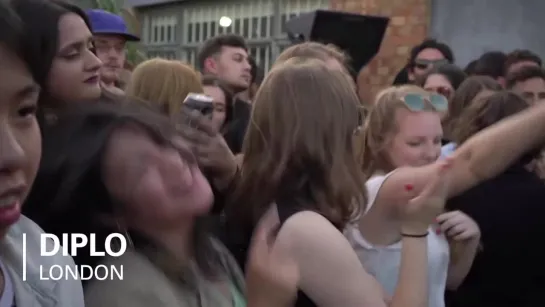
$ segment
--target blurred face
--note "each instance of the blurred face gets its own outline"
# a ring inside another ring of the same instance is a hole
[[[411,166],[416,167],[426,165],[435,162],[440,155],[441,149],[441,140],[443,135],[440,117],[438,113],[430,111],[414,112],[401,108],[396,111],[395,118],[398,130],[389,143],[386,149],[386,153],[390,161],[394,167]]]
[[[448,79],[444,76],[440,74],[433,74],[428,76],[424,85],[424,89],[430,92],[440,94],[444,96],[449,100],[454,92],[454,88]]]
[[[72,13],[68,13],[61,17],[59,21],[59,49],[54,59],[49,73],[48,82],[48,91],[51,95],[64,103],[71,102],[91,100],[99,98],[101,93],[101,89],[99,85],[99,70],[102,64],[100,60],[95,56],[92,50],[92,35],[83,19],[77,15]]]
[[[248,52],[242,48],[225,46],[209,68],[209,71],[228,84],[237,92],[243,91],[249,88],[251,80],[251,67],[248,58]]]
[[[435,66],[443,64],[448,63],[448,61],[440,51],[436,49],[431,48],[427,48],[418,53],[415,59],[413,69],[409,71],[409,79],[412,81],[416,80],[419,76],[423,76],[425,74]]]
[[[94,42],[97,57],[102,61],[103,65],[100,71],[101,80],[107,83],[119,81],[123,70],[126,57],[125,50],[126,41],[123,37],[116,35],[94,35]]]
[[[39,90],[26,66],[20,58],[0,44],[0,94],[0,143],[0,239],[4,237],[9,227],[20,219],[21,206],[25,199],[35,178],[39,165],[41,153],[41,137],[35,114]]]
[[[225,122],[226,118],[226,109],[227,111],[226,98],[224,93],[219,87],[213,86],[204,86],[203,88],[205,94],[213,98],[214,102],[214,109],[212,115],[212,122],[215,128],[219,131],[223,126]]]
[[[523,82],[519,82],[514,85],[513,90],[523,96],[529,104],[533,104],[538,101],[545,99],[545,80],[538,77],[536,78],[529,79]]]
[[[107,148],[104,161],[104,181],[108,190],[113,197],[121,202],[125,207],[124,217],[129,228],[144,231],[151,228],[176,227],[185,222],[191,224],[194,218],[205,214],[210,210],[213,200],[212,189],[194,161],[189,162],[182,158],[179,151],[173,148],[157,145],[142,129],[127,126],[119,129],[112,135]]]

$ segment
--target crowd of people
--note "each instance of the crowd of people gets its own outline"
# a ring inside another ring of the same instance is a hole
[[[128,77],[123,76],[126,43],[140,39],[128,31],[122,17],[102,10],[85,10],[62,0],[0,0],[0,271],[0,307],[112,307],[122,306],[253,307],[308,306],[331,307],[530,307],[545,306],[545,246],[540,243],[545,233],[541,223],[545,212],[545,160],[542,149],[545,139],[545,74],[540,57],[528,50],[487,52],[463,69],[457,66],[450,46],[429,38],[411,50],[408,61],[391,86],[378,93],[373,101],[360,101],[346,54],[334,45],[306,41],[284,49],[266,76],[248,53],[245,38],[234,34],[215,35],[200,46],[197,68],[181,61],[153,58],[137,65]],[[101,247],[111,233],[120,233],[129,245],[123,256],[95,256],[90,245],[79,248],[77,255],[41,255],[42,233],[95,235]],[[124,279],[42,279],[42,271],[55,265],[124,266]],[[212,103],[209,112],[189,107],[188,97],[204,97]]]

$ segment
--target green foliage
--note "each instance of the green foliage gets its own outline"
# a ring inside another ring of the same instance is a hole
[[[124,7],[124,0],[94,0],[95,8],[101,9],[118,15],[122,16],[126,23],[128,28],[129,32],[139,36],[141,36],[141,27],[140,23],[136,14],[132,9]],[[127,45],[127,62],[133,67],[137,65],[142,61],[146,60],[146,56],[139,48],[138,43],[128,42]]]

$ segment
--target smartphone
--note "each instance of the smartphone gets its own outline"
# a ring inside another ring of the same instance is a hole
[[[195,93],[189,93],[183,102],[183,106],[189,109],[198,111],[202,114],[206,116],[211,115],[214,109],[213,98],[207,95]]]

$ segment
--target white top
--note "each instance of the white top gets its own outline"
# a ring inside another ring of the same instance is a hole
[[[370,243],[366,241],[356,223],[347,227],[345,231],[345,235],[355,251],[363,266],[369,274],[373,275],[384,288],[389,295],[393,295],[397,283],[401,260],[401,251],[402,243],[398,242],[388,246],[374,246]],[[429,234],[427,238],[428,248],[428,255],[429,307],[445,307],[444,297],[449,261],[449,245],[444,235],[437,235],[434,229],[430,228]],[[384,175],[374,176],[365,183],[368,191],[369,203],[366,213],[371,208],[384,181],[391,173]]]
[[[2,294],[1,292],[0,301],[0,307],[11,307],[15,306],[15,296],[13,286],[11,279],[11,278],[8,272],[5,268],[1,260],[0,261],[0,270],[3,276],[4,280],[4,288]]]

